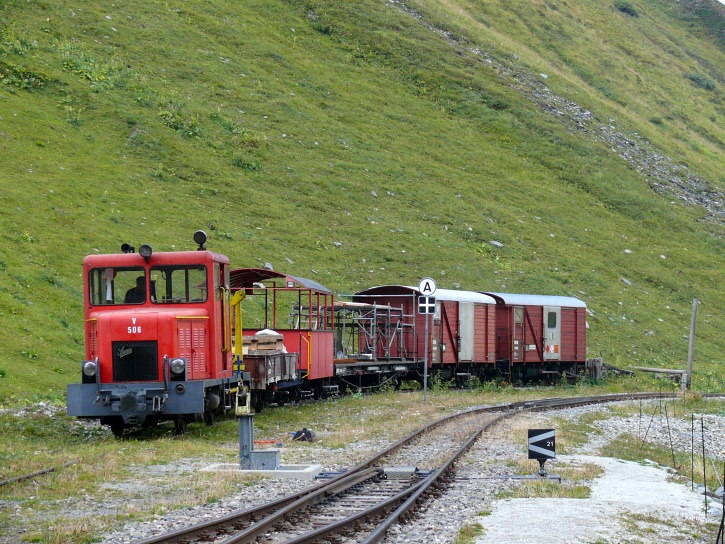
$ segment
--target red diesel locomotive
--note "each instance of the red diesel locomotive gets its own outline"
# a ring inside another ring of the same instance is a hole
[[[227,257],[208,251],[203,247],[207,236],[199,230],[194,236],[199,251],[164,252],[154,253],[149,245],[142,245],[137,254],[129,244],[122,245],[122,254],[92,255],[85,257],[83,265],[86,360],[82,362],[81,383],[69,385],[67,391],[68,414],[86,418],[97,418],[120,436],[126,427],[154,424],[162,420],[173,420],[178,430],[183,432],[189,422],[201,417],[211,424],[217,415],[232,407],[237,381],[233,380],[230,309],[229,262]]]

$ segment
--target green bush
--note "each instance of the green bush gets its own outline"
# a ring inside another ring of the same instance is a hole
[[[695,73],[687,73],[683,75],[689,79],[698,86],[706,90],[711,91],[715,89],[715,83],[709,78],[703,75]]]
[[[614,6],[620,11],[629,15],[633,17],[638,17],[638,13],[632,4],[626,0],[616,0]]]

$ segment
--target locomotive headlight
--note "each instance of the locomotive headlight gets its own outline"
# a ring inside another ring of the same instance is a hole
[[[170,361],[170,369],[172,373],[177,375],[183,373],[185,369],[185,360],[180,358],[176,358]]]
[[[147,244],[142,244],[139,249],[139,253],[144,259],[148,261],[148,260],[151,256],[153,252],[152,248],[151,246]]]
[[[85,361],[82,366],[82,370],[84,375],[90,378],[94,377],[97,372],[97,364],[93,361]]]

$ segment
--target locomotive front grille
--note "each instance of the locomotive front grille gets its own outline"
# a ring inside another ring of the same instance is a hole
[[[113,356],[113,382],[138,381],[156,381],[159,379],[158,364],[158,350],[156,341],[134,341],[130,342],[112,342]]]

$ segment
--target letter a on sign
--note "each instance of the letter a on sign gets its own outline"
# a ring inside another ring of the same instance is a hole
[[[420,281],[418,288],[419,291],[422,296],[431,296],[435,293],[436,289],[436,282],[432,278],[426,277]]]

